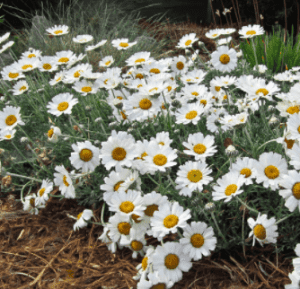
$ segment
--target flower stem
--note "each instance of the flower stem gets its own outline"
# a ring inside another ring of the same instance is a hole
[[[254,52],[255,59],[256,63],[256,69],[258,72],[258,63],[257,59],[255,46],[254,43],[253,36],[251,39],[252,45]]]
[[[215,216],[213,212],[211,212],[211,215],[214,222],[219,233],[220,236],[221,234],[221,236],[227,245],[228,243],[221,231],[217,223]]]
[[[21,175],[8,172],[7,171],[7,175],[9,175],[22,178],[28,179],[34,181],[41,182],[42,184],[42,180],[29,177],[28,177]]]
[[[250,207],[237,196],[234,197],[236,198],[246,207],[251,211],[256,212],[254,213],[259,214],[259,211],[256,210]]]

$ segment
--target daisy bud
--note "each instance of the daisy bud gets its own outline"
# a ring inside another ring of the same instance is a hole
[[[95,122],[99,122],[103,120],[101,119],[103,118],[99,117],[95,119]]]
[[[187,56],[191,56],[191,51],[189,49],[185,49],[185,55]]]
[[[198,45],[200,46],[205,44],[201,41],[198,41]]]
[[[175,112],[177,109],[178,108],[173,107],[172,106],[171,111]]]
[[[112,122],[108,124],[109,127],[113,127],[118,125],[118,122],[116,121],[114,122]]]
[[[28,140],[28,138],[26,137],[21,137],[20,141],[23,143],[25,142],[25,144]]]
[[[130,127],[126,130],[131,133],[134,129],[131,127]]]
[[[116,118],[113,116],[108,116],[109,121],[110,120],[114,120]]]
[[[0,155],[4,153],[6,151],[4,149],[0,148]]]
[[[279,119],[273,116],[272,116],[270,120],[269,119],[269,124],[272,125],[274,125],[278,123],[279,121]]]
[[[229,145],[225,150],[225,153],[230,156],[234,156],[234,155],[238,154],[238,152],[233,145]]]
[[[180,101],[176,99],[172,101],[171,104],[173,107],[178,108],[176,107],[180,108],[182,106]]]
[[[239,59],[243,54],[242,51],[238,52],[237,51],[236,55]]]
[[[179,133],[180,131],[181,130],[178,129],[174,130],[174,133]]]
[[[171,99],[173,100],[177,97],[174,95],[170,96]]]
[[[123,105],[123,103],[120,99],[116,98],[113,100],[113,105],[118,109],[122,109]]]
[[[74,125],[73,128],[76,132],[77,131],[81,132],[78,126],[76,125]]]
[[[4,101],[5,99],[5,97],[3,96],[1,96],[0,101]]]
[[[97,145],[101,142],[99,140],[95,140],[94,143],[96,145]]]
[[[212,202],[210,202],[205,205],[205,210],[210,211],[208,212],[213,212],[215,209],[215,204]]]
[[[88,106],[86,106],[85,109],[87,111],[91,111],[92,109],[92,107]]]
[[[267,110],[270,111],[274,111],[275,109],[275,107],[271,105],[269,105]]]
[[[132,124],[133,129],[134,128],[138,128],[139,127],[139,123],[137,122],[133,123]]]

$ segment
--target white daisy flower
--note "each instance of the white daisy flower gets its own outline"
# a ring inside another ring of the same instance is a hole
[[[136,268],[138,271],[137,275],[132,277],[135,280],[140,280],[138,279],[144,280],[150,269],[150,266],[152,266],[152,258],[153,254],[155,251],[155,247],[151,245],[147,246],[145,247],[147,247],[146,256],[145,256],[140,264],[136,266]]]
[[[91,172],[93,172],[98,165],[100,165],[100,157],[99,159],[100,150],[89,141],[84,141],[86,142],[77,142],[77,145],[73,144],[72,143],[72,148],[75,152],[71,152],[71,157],[69,158],[72,165],[77,169],[83,168],[82,169],[82,173]]]
[[[43,205],[35,206],[35,200],[37,197],[35,193],[33,193],[25,197],[25,201],[23,202],[22,200],[23,205],[23,209],[24,211],[28,211],[32,214],[38,215],[39,209],[44,208],[45,208],[45,205]]]
[[[79,92],[81,95],[85,96],[88,94],[95,94],[97,93],[99,88],[99,84],[90,82],[85,79],[83,79],[83,80],[75,82],[75,83],[72,87],[75,91]]]
[[[187,59],[182,55],[179,55],[174,57],[170,68],[175,74],[179,74],[183,75],[187,73],[189,67],[187,63]]]
[[[92,41],[94,39],[93,36],[89,35],[78,35],[72,39],[73,41],[73,42],[82,44]]]
[[[120,241],[120,244],[128,248],[133,251],[132,258],[136,259],[140,253],[143,258],[147,249],[146,245],[148,243],[147,242],[144,235],[139,232],[139,231],[132,229],[129,237],[126,240],[125,238]]]
[[[75,189],[73,185],[72,180],[70,176],[68,171],[64,168],[64,165],[60,165],[62,166],[56,166],[55,169],[58,173],[54,173],[54,181],[55,185],[59,186],[59,190],[62,192],[60,193],[66,197],[64,198],[68,198],[75,199]]]
[[[132,228],[129,217],[121,216],[120,214],[116,213],[115,215],[110,217],[108,221],[107,226],[109,230],[108,236],[110,237],[113,242],[118,242],[124,239],[126,240],[129,236],[132,230]]]
[[[118,242],[112,242],[112,241],[108,235],[109,231],[109,230],[107,226],[108,225],[104,225],[103,227],[103,231],[102,235],[97,239],[101,240],[104,244],[105,243],[109,251],[110,251],[114,254],[115,254],[117,250],[117,246],[120,250],[122,250],[124,246],[120,245],[120,243]]]
[[[167,203],[163,204],[159,207],[158,211],[155,211],[151,220],[151,224],[153,235],[156,238],[161,241],[163,237],[170,233],[176,233],[178,227],[183,228],[187,225],[186,221],[191,218],[190,210],[188,209],[184,211],[183,207],[179,205],[179,203],[175,201],[174,203]]]
[[[214,51],[211,55],[211,60],[212,64],[216,70],[218,70],[222,72],[229,72],[233,70],[237,67],[237,60],[236,51],[232,48],[230,49],[226,46],[219,46],[216,51]]]
[[[166,168],[171,167],[177,164],[177,163],[173,161],[177,158],[177,156],[176,151],[171,148],[172,147],[160,146],[154,142],[152,147],[149,147],[149,151],[147,156],[144,157],[145,161],[149,164],[154,171],[158,170],[164,172],[166,171]]]
[[[56,55],[56,64],[59,65],[68,64],[76,59],[76,56],[73,51],[69,50],[67,51],[60,51],[56,52],[55,57]]]
[[[97,49],[99,47],[104,45],[107,41],[108,40],[103,40],[94,45],[88,46],[85,48],[85,51],[91,51]]]
[[[151,53],[149,52],[145,52],[141,51],[143,52],[137,52],[132,55],[126,60],[125,61],[127,64],[127,66],[132,66],[136,67],[137,65],[141,65],[146,63],[152,60],[153,61],[155,60],[152,58],[150,58]]]
[[[247,220],[248,224],[252,231],[248,234],[250,238],[253,234],[253,242],[252,246],[254,246],[256,239],[260,244],[262,247],[264,243],[265,244],[272,243],[276,243],[276,238],[278,237],[278,233],[276,231],[278,227],[275,223],[277,221],[276,220],[273,216],[271,219],[267,220],[267,215],[265,214],[261,216],[261,213],[259,213],[256,222],[252,217]]]
[[[272,152],[265,153],[261,154],[258,161],[254,164],[257,170],[256,183],[263,183],[264,188],[269,188],[269,186],[272,190],[276,190],[279,188],[279,184],[284,180],[284,175],[288,175],[288,166],[286,161],[280,154]]]
[[[57,83],[62,82],[65,76],[66,72],[67,71],[63,70],[58,72],[57,72],[54,77],[54,78],[49,81],[49,84],[52,86],[56,85]]]
[[[216,237],[214,237],[214,232],[212,227],[207,228],[207,224],[203,222],[196,222],[192,221],[191,225],[187,225],[183,230],[183,234],[184,238],[180,238],[179,242],[183,247],[183,253],[186,254],[195,261],[202,259],[202,255],[207,256],[211,255],[209,251],[215,250],[217,241]]]
[[[19,67],[20,71],[25,72],[31,71],[37,68],[38,68],[40,61],[38,58],[22,58],[15,64]]]
[[[58,138],[61,134],[61,132],[60,128],[55,126],[51,125],[51,127],[47,134],[48,140],[49,141],[54,143],[58,142]]]
[[[63,114],[71,114],[73,106],[78,103],[78,99],[76,98],[73,99],[73,95],[69,93],[60,93],[52,98],[52,102],[50,102],[47,104],[48,112],[54,115],[59,116]]]
[[[161,146],[170,146],[170,144],[174,141],[169,138],[169,132],[167,132],[163,131],[163,132],[158,133],[157,132],[156,137],[151,137],[150,141],[155,141]]]
[[[7,129],[2,129],[0,132],[0,141],[5,140],[10,140],[14,138],[16,131],[17,130],[13,129],[5,128]]]
[[[20,95],[27,91],[28,91],[29,87],[29,86],[26,80],[21,80],[17,82],[16,82],[12,89],[8,90],[10,91],[14,94],[12,95]]]
[[[166,275],[167,279],[173,282],[177,282],[181,280],[183,275],[181,271],[187,272],[191,269],[192,265],[191,260],[189,256],[183,253],[183,247],[181,244],[172,242],[167,242],[162,246],[157,246],[153,255],[153,270],[159,272],[160,276]]]
[[[299,113],[295,113],[289,116],[286,125],[287,123],[287,129],[290,133],[290,139],[296,140],[300,140],[299,125],[300,127],[300,115]]]
[[[191,34],[184,35],[179,41],[178,45],[174,47],[179,48],[183,48],[183,49],[192,47],[192,44],[198,40],[200,38],[196,38],[196,33],[189,33]]]
[[[79,213],[77,217],[77,221],[73,226],[73,230],[75,231],[80,228],[86,227],[88,223],[85,221],[89,221],[94,215],[93,216],[93,211],[88,209],[86,209],[82,211],[84,212]]]
[[[12,81],[13,80],[18,80],[20,78],[25,78],[25,76],[16,64],[17,63],[14,63],[8,66],[5,66],[1,72],[2,78],[4,80]]]
[[[18,124],[21,125],[25,125],[25,123],[21,120],[20,107],[7,106],[2,109],[4,110],[0,112],[0,129],[4,130],[7,129],[11,129],[15,128]]]
[[[159,275],[159,272],[155,271],[156,272],[149,273],[147,277],[148,277],[149,281],[146,281],[148,280],[142,278],[138,284],[137,285],[137,289],[148,289],[161,288],[159,287],[166,289],[172,288],[174,286],[174,282],[170,281],[166,275]]]
[[[126,50],[128,49],[137,43],[138,42],[134,42],[130,43],[128,42],[128,38],[123,38],[119,39],[116,39],[111,41],[112,46],[118,49],[119,50]]]
[[[237,32],[241,35],[240,38],[252,38],[256,36],[265,34],[264,28],[260,25],[256,25],[258,24],[253,25],[249,24],[248,26],[244,26]]]
[[[39,58],[41,57],[41,53],[43,53],[39,50],[36,50],[32,48],[29,48],[29,50],[22,53],[21,59],[22,58],[28,58],[30,59],[35,58]]]
[[[14,41],[10,41],[8,42],[2,46],[1,50],[0,51],[0,55],[2,53],[9,48],[14,45],[15,42]]]
[[[213,146],[214,142],[214,136],[210,135],[205,136],[200,132],[192,134],[189,134],[188,141],[189,142],[183,142],[182,145],[187,149],[182,151],[186,154],[194,156],[197,161],[205,161],[207,157],[212,156],[218,151],[215,148],[218,146]]]
[[[225,199],[224,203],[231,201],[232,197],[237,195],[243,193],[243,190],[240,190],[240,187],[244,184],[245,180],[245,178],[238,173],[236,171],[235,173],[231,172],[226,174],[223,177],[218,179],[217,182],[219,186],[216,185],[212,188],[216,191],[212,191],[213,201],[219,201],[217,200]]]
[[[147,219],[147,220],[151,221],[151,217],[152,218],[155,211],[158,211],[159,206],[163,205],[164,203],[168,202],[168,200],[167,196],[162,196],[161,194],[154,191],[151,191],[153,192],[144,195],[143,198],[143,205],[147,207],[146,208],[144,212],[144,216],[143,219]]]
[[[88,71],[91,72],[92,72],[92,66],[88,63],[80,64],[79,64],[74,67],[70,69],[67,67],[69,70],[65,72],[65,76],[62,81],[66,84],[73,83],[77,81],[82,77],[83,77],[84,73]]]
[[[37,193],[37,197],[35,200],[35,206],[41,205],[45,205],[46,201],[48,201],[49,197],[49,193],[53,190],[53,182],[52,182],[48,179],[44,180],[43,179],[41,187]]]
[[[115,192],[112,196],[109,202],[107,202],[110,207],[109,208],[110,211],[119,213],[120,215],[121,216],[130,217],[134,214],[139,215],[137,216],[143,217],[144,213],[144,211],[146,208],[143,204],[143,199],[141,195],[141,192],[134,190],[128,190],[127,193],[125,191]]]
[[[214,39],[218,38],[219,36],[223,34],[223,29],[213,29],[205,33],[205,35],[207,38]]]
[[[207,185],[214,179],[208,175],[212,173],[212,170],[208,168],[206,162],[196,162],[188,161],[183,165],[179,166],[179,170],[177,172],[177,177],[175,181],[178,185],[174,188],[180,189],[179,194],[180,195],[192,197],[192,192],[198,190],[200,193],[203,189],[203,185]]]
[[[114,62],[114,60],[112,56],[108,56],[104,57],[100,62],[99,60],[99,67],[110,67]]]
[[[257,160],[249,158],[250,157],[244,157],[242,158],[237,158],[236,162],[232,164],[230,171],[231,172],[237,172],[245,178],[245,185],[252,185],[253,183],[253,179],[255,179],[257,174],[257,171],[255,166],[254,165],[257,161]]]
[[[57,64],[57,56],[43,56],[38,59],[40,60],[37,67],[41,72],[53,72],[59,69],[59,67]]]
[[[45,35],[47,35],[58,36],[66,34],[70,33],[69,32],[69,27],[65,25],[55,25],[54,27],[46,29],[46,31],[49,33]]]
[[[300,170],[300,146],[296,143],[295,142],[291,149],[287,150],[286,153],[290,158],[289,164],[291,164],[296,170]]]
[[[298,205],[298,209],[300,212],[300,173],[299,173],[295,170],[290,170],[287,175],[284,176],[284,180],[280,183],[280,186],[286,189],[281,190],[283,189],[279,190],[279,194],[285,199],[286,199],[285,206],[290,210],[288,211],[293,212],[297,207]]]
[[[102,148],[100,152],[100,158],[102,159],[102,163],[106,168],[108,170],[115,166],[124,166],[131,167],[133,159],[139,155],[136,154],[136,150],[135,139],[130,135],[125,132],[121,131],[117,133],[114,129],[111,135],[106,142],[101,143]]]
[[[204,107],[199,103],[190,103],[177,110],[179,111],[175,113],[176,121],[175,123],[178,124],[182,123],[185,125],[191,123],[194,125],[196,125],[199,121],[202,114],[203,116],[204,111]]]

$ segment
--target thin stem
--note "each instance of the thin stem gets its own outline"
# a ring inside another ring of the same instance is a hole
[[[159,182],[158,184],[152,177],[151,178],[149,174],[146,175],[158,186],[160,186]]]
[[[7,171],[7,175],[15,176],[16,177],[28,179],[34,181],[41,182],[42,184],[43,180],[33,178],[24,176],[22,175],[12,173],[8,172]]]
[[[257,59],[255,46],[254,43],[253,36],[251,39],[252,45],[254,52],[255,59],[256,63],[256,71],[258,71],[258,63]]]
[[[220,236],[221,234],[221,236],[227,245],[227,243],[228,243],[221,231],[218,225],[215,217],[213,212],[211,212],[211,215],[214,222],[219,233]]]
[[[254,213],[259,214],[259,210],[258,212],[257,210],[250,207],[237,196],[234,197],[236,198],[246,207],[251,211],[256,212]]]

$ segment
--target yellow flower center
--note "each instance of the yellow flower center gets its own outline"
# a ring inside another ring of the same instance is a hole
[[[165,145],[164,142],[159,142],[160,145]]]
[[[161,166],[165,165],[167,162],[167,157],[165,155],[161,154],[156,154],[158,155],[154,156],[153,161],[156,165]]]
[[[90,161],[92,159],[93,155],[92,151],[89,149],[82,149],[79,155],[80,155],[80,159],[86,162]]]
[[[43,188],[39,190],[39,196],[42,197],[45,191],[45,188]]]
[[[120,222],[118,225],[118,229],[120,233],[125,235],[129,235],[129,234],[131,227],[130,223],[126,222]]]
[[[11,137],[11,135],[9,134],[4,136],[8,139],[12,138]]]
[[[285,138],[284,141],[286,142],[287,146],[288,149],[292,149],[295,142],[296,141],[291,139],[289,140]]]
[[[202,172],[199,170],[192,170],[188,172],[187,177],[190,181],[195,183],[199,182],[202,178]]]
[[[44,63],[42,67],[46,70],[50,70],[52,68],[51,64],[47,63],[45,63],[45,65]]]
[[[125,159],[126,155],[126,153],[125,149],[121,148],[122,147],[119,147],[115,148],[112,152],[112,157],[114,160],[121,161],[124,159]]]
[[[154,68],[150,69],[151,74],[152,73],[159,74],[160,72],[161,71],[157,68]]]
[[[265,95],[264,96],[268,94],[270,92],[264,88],[260,88],[262,89],[258,89],[256,92],[256,96],[257,95],[261,92]]]
[[[52,127],[48,132],[48,137],[51,138],[54,133],[54,129]]]
[[[299,113],[299,107],[297,106],[291,106],[293,107],[289,107],[286,111],[287,112],[290,114]]]
[[[191,237],[191,241],[190,239],[192,245],[196,248],[199,248],[203,246],[204,242],[204,237],[200,234],[195,234]]]
[[[267,166],[264,171],[265,175],[270,179],[275,179],[279,176],[280,172],[279,172],[278,168],[272,165],[268,166]]]
[[[125,213],[129,213],[133,211],[135,207],[133,203],[129,201],[124,201],[126,202],[122,202],[119,208],[120,208],[121,211]]]
[[[14,124],[17,120],[18,119],[14,116],[16,115],[11,115],[7,116],[7,117],[5,121],[6,125],[10,126]]]
[[[175,226],[175,224],[176,226],[179,220],[177,216],[173,214],[170,214],[172,215],[168,215],[167,218],[166,216],[163,222],[164,226],[167,228],[171,228]]]
[[[27,58],[31,58],[30,59],[34,57],[36,57],[36,55],[35,54],[31,54],[27,56],[29,57]]]
[[[186,46],[190,45],[192,41],[190,40],[189,40],[185,42],[185,46]]]
[[[219,86],[215,86],[215,89],[218,93],[220,91],[221,87]]]
[[[206,146],[202,144],[198,144],[196,145],[195,145],[193,149],[195,153],[199,154],[203,154],[206,150]]]
[[[258,238],[258,239],[263,240],[266,238],[266,230],[263,225],[259,224],[255,226],[253,230],[254,235]]]
[[[192,119],[196,117],[197,115],[197,111],[193,111],[195,110],[191,111],[188,113],[187,113],[185,117],[187,118],[185,119]]]
[[[222,64],[226,64],[229,63],[230,59],[229,55],[225,54],[222,54],[219,59]]]
[[[35,207],[35,198],[31,198],[30,201],[30,205],[33,207]]]
[[[87,87],[83,87],[80,89],[84,92],[88,92],[92,91],[92,88],[89,86],[85,86]]]
[[[142,265],[142,269],[145,271],[148,265],[148,258],[149,257],[145,256],[142,261],[141,263]]]
[[[78,221],[80,219],[83,213],[84,212],[82,212],[78,214],[77,219]]]
[[[179,262],[179,258],[178,257],[176,254],[168,254],[165,258],[165,266],[169,269],[174,269],[178,266]]]
[[[250,30],[246,32],[246,35],[255,35],[256,33],[256,31],[254,30]]]
[[[150,217],[153,217],[154,212],[158,210],[158,205],[155,204],[147,206],[144,212],[145,214],[146,215]]]
[[[145,59],[143,58],[139,58],[141,59],[138,59],[134,62],[137,63],[145,62]]]
[[[139,223],[143,220],[138,220],[139,217],[140,219],[140,216],[135,214],[132,214],[131,217],[134,221],[135,223]]]
[[[22,86],[19,90],[20,91],[26,90],[26,86]]]
[[[144,110],[147,110],[151,108],[152,107],[152,103],[149,99],[145,98],[146,99],[142,99],[139,103],[140,108]]]
[[[237,188],[238,187],[234,184],[230,184],[232,185],[228,185],[225,190],[225,194],[226,196],[230,196],[232,194],[236,192]]]
[[[139,241],[135,240],[134,239],[131,243],[131,248],[135,251],[139,251],[143,249],[143,243]]]
[[[149,288],[152,289],[166,289],[167,288],[165,284],[166,283],[157,283],[157,284]]]
[[[292,188],[292,192],[294,196],[297,200],[300,200],[300,183],[298,182],[299,183],[295,183]]]
[[[252,173],[250,169],[248,168],[243,168],[240,172],[240,174],[245,175],[245,178],[247,178],[252,175]]]
[[[7,75],[11,78],[17,78],[19,75],[19,73],[11,73],[11,72]]]
[[[179,61],[180,62],[177,62],[176,66],[178,70],[182,70],[184,67],[184,66],[183,62]]]
[[[69,183],[67,181],[67,176],[64,175],[63,178],[63,183],[66,184],[64,185],[68,187],[69,185]]]
[[[69,106],[68,102],[63,102],[59,104],[57,108],[59,111],[65,111]]]
[[[121,42],[119,45],[122,47],[128,47],[130,45],[127,43]]]
[[[65,63],[69,61],[69,58],[65,57],[63,57],[59,59],[58,62]]]
[[[25,70],[29,68],[32,68],[34,66],[30,65],[26,65],[22,66],[22,69]]]
[[[57,35],[63,33],[63,31],[61,30],[55,30],[57,31],[53,31],[55,32],[53,33]]]
[[[121,184],[125,182],[124,181],[121,181],[117,182],[114,186],[114,191],[118,191],[118,189],[119,189]]]

